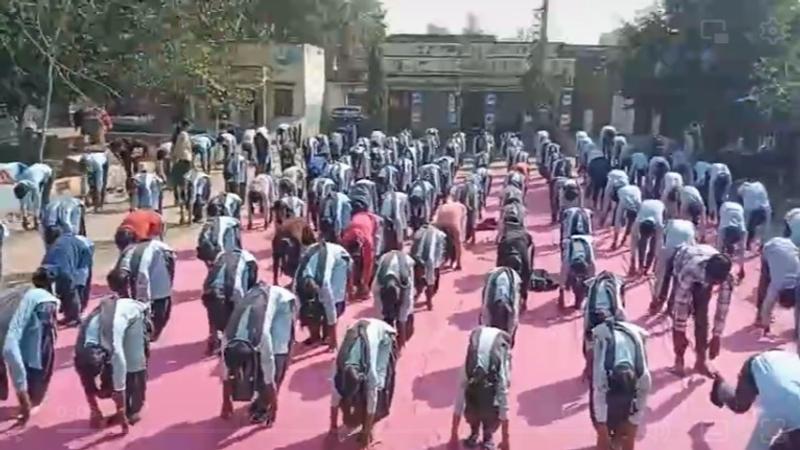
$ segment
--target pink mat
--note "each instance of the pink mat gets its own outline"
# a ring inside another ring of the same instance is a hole
[[[221,392],[217,360],[203,358],[207,326],[198,288],[207,270],[194,257],[194,250],[188,246],[181,251],[172,318],[159,343],[153,345],[146,406],[141,420],[124,439],[117,436],[118,428],[97,432],[88,427],[88,409],[71,362],[76,334],[72,329],[58,336],[57,367],[45,405],[25,429],[6,431],[0,436],[0,449],[75,449],[104,448],[196,450],[224,448],[239,449],[316,450],[324,448],[353,449],[351,442],[331,447],[323,444],[328,424],[331,364],[334,356],[319,349],[306,353],[299,345],[280,395],[279,418],[271,430],[246,425],[245,406],[239,404],[236,418],[229,423],[218,419]],[[481,291],[486,273],[494,266],[494,233],[484,232],[478,235],[478,244],[466,251],[463,271],[444,273],[433,312],[417,310],[416,334],[398,362],[397,386],[391,416],[376,427],[377,450],[446,449],[458,371],[463,363],[469,330],[476,325]],[[589,419],[587,386],[582,380],[581,321],[576,313],[560,316],[556,306],[556,292],[533,293],[529,301],[530,310],[522,316],[514,352],[511,394],[512,448],[521,449],[535,448],[575,450],[593,448],[594,432]],[[711,381],[695,375],[680,379],[667,372],[673,357],[667,321],[648,319],[645,314],[650,298],[648,284],[635,281],[627,296],[629,316],[653,333],[647,345],[654,384],[646,415],[647,425],[640,428],[639,449],[741,449],[756,419],[753,412],[740,416],[713,407],[707,399]],[[781,339],[767,342],[748,330],[755,313],[753,305],[759,265],[756,258],[749,259],[747,279],[735,291],[720,358],[713,364],[732,380],[749,354],[789,341],[793,324],[790,312],[779,311],[774,331]],[[557,229],[549,224],[547,192],[542,180],[537,179],[528,195],[528,224],[537,244],[536,266],[555,273],[559,268]],[[629,253],[620,251],[609,253],[609,230],[597,232],[599,267],[623,273]],[[261,260],[261,278],[271,280],[271,254],[264,231],[247,233],[244,244]],[[371,302],[351,305],[340,325],[340,334],[353,318],[375,316]],[[490,211],[497,212],[496,196],[490,202]],[[4,412],[7,417],[14,402],[8,401]],[[102,403],[105,413],[111,413],[111,403]],[[689,352],[686,363],[693,364],[693,355]],[[12,424],[6,420],[4,430]]]

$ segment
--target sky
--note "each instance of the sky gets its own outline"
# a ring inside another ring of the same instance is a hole
[[[471,12],[478,17],[480,27],[486,32],[501,37],[513,37],[519,27],[531,27],[533,19],[533,9],[541,6],[541,0],[382,0],[388,15],[389,32],[394,33],[425,33],[428,22],[448,28],[449,32],[460,33],[466,22],[466,15]],[[656,0],[550,0],[549,40],[580,44],[597,44],[600,35],[616,28],[625,20],[634,19],[636,11],[654,4]]]

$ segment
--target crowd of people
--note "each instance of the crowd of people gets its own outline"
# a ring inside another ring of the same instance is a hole
[[[57,325],[79,328],[73,363],[90,408],[92,427],[120,426],[124,432],[139,420],[144,407],[150,343],[158,340],[170,320],[177,253],[164,241],[163,196],[167,183],[173,191],[182,221],[201,223],[195,255],[208,269],[201,296],[208,320],[207,356],[218,355],[223,366],[221,417],[231,417],[235,402],[247,402],[250,422],[271,426],[277,417],[280,387],[291,362],[298,325],[308,331],[304,346],[325,346],[336,355],[331,386],[330,431],[335,437],[340,422],[351,428],[361,427],[360,442],[366,447],[372,443],[374,425],[391,413],[397,363],[413,335],[416,304],[433,310],[443,268],[461,269],[462,246],[475,242],[477,230],[496,230],[496,267],[486,275],[477,327],[470,333],[454,406],[451,441],[457,445],[462,416],[470,427],[464,446],[492,449],[499,429],[501,449],[510,449],[508,401],[512,355],[520,316],[527,309],[530,292],[557,288],[559,307],[566,311],[568,293],[583,313],[585,376],[590,388],[590,410],[599,449],[633,449],[652,382],[647,360],[647,331],[625,319],[625,286],[630,280],[653,273],[656,279],[649,312],[671,316],[676,375],[686,374],[687,320],[694,321],[695,372],[714,378],[711,402],[741,414],[758,398],[762,400],[764,416],[783,426],[756,429],[747,449],[797,449],[800,436],[800,359],[795,352],[763,352],[746,361],[734,389],[708,363],[720,354],[728,307],[738,282],[744,277],[744,255],[757,243],[762,259],[755,324],[769,334],[774,306],[795,307],[800,269],[800,209],[787,213],[783,236],[767,239],[773,210],[764,184],[750,179],[736,183],[725,164],[692,161],[686,147],[653,156],[638,151],[611,127],[604,127],[596,143],[583,131],[576,135],[577,158],[570,158],[543,130],[530,150],[513,134],[504,134],[497,149],[489,132],[476,136],[470,153],[463,132],[443,140],[433,128],[417,139],[408,131],[389,137],[379,131],[353,142],[341,133],[312,137],[299,144],[285,130],[247,129],[240,140],[231,132],[191,136],[186,121],[178,126],[172,140],[157,148],[157,169],[146,171],[132,142],[110,144],[125,150],[131,210],[114,235],[120,256],[105,279],[113,294],[101,297],[90,311],[94,247],[85,230],[86,204],[103,207],[109,162],[106,153],[89,153],[82,158],[87,198],[49,197],[54,175],[46,164],[23,167],[14,190],[26,216],[40,230],[47,249],[32,284],[5,292],[0,303],[1,331],[0,398],[7,399],[9,378],[18,396],[21,424],[44,399],[53,369]],[[562,266],[554,275],[535,267],[535,242],[525,226],[533,162],[549,187],[551,219],[558,226]],[[597,271],[593,231],[611,223],[614,249],[630,238],[629,274]],[[254,229],[259,215],[265,229],[272,228],[273,283],[258,278],[258,260],[242,245],[243,209],[247,209],[247,229]],[[340,338],[337,325],[349,303],[371,297],[378,317],[355,320]],[[486,207],[497,172],[503,176],[499,217],[488,217]],[[210,175],[217,149],[221,156],[224,188],[215,192]],[[116,412],[104,419],[97,400],[111,398]],[[713,323],[708,320],[713,290],[719,291]],[[505,159],[505,170],[489,169],[498,155]],[[280,286],[281,274],[292,279],[288,286]]]

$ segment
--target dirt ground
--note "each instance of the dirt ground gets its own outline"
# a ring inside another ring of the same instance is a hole
[[[128,198],[123,194],[109,193],[104,210],[96,213],[89,207],[86,219],[87,236],[95,243],[94,271],[95,277],[104,277],[110,267],[116,262],[118,251],[113,240],[115,231],[129,210]],[[2,250],[3,263],[2,286],[9,287],[29,280],[32,273],[38,266],[44,254],[44,244],[39,231],[23,231],[20,222],[13,222],[8,224],[11,233]],[[172,192],[165,192],[164,204],[165,208],[164,212],[167,222],[167,232],[166,241],[175,247],[185,247],[196,238],[200,224],[179,225],[178,209],[174,207],[174,198]],[[217,187],[223,186],[221,173],[215,172],[212,176],[212,184]]]

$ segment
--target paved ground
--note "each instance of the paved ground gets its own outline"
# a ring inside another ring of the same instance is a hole
[[[231,423],[218,419],[221,390],[217,360],[202,357],[206,335],[205,312],[199,300],[201,282],[206,270],[194,257],[194,233],[181,231],[168,239],[180,251],[172,319],[159,342],[152,349],[149,386],[143,420],[124,438],[117,437],[117,429],[96,432],[88,427],[88,410],[71,363],[76,333],[73,329],[61,332],[58,339],[57,367],[46,403],[25,429],[7,431],[0,436],[0,448],[59,449],[118,448],[150,450],[179,448],[198,450],[223,448],[292,450],[353,449],[352,441],[331,448],[323,442],[327,431],[332,355],[319,350],[307,351],[298,347],[280,395],[279,418],[272,430],[246,426],[243,405]],[[463,363],[469,330],[476,325],[481,291],[486,273],[494,266],[493,233],[479,233],[479,243],[466,252],[463,271],[444,274],[433,312],[417,310],[417,331],[398,364],[397,388],[391,416],[375,428],[378,450],[445,450],[459,369]],[[560,315],[556,306],[556,293],[532,294],[529,311],[522,316],[514,352],[511,394],[512,447],[573,450],[593,449],[594,433],[589,420],[587,387],[580,377],[583,362],[580,352],[581,321],[576,313]],[[644,316],[650,298],[648,284],[636,279],[627,297],[629,316],[652,332],[647,349],[655,383],[647,413],[647,425],[641,428],[639,449],[667,448],[700,450],[741,449],[755,421],[754,412],[740,416],[714,408],[707,400],[711,382],[694,374],[681,380],[667,372],[672,360],[672,348],[666,321]],[[779,338],[775,341],[761,340],[750,331],[758,263],[750,258],[745,283],[737,288],[723,343],[723,353],[714,364],[732,378],[751,353],[787,342],[793,325],[790,312],[780,311],[775,329]],[[529,227],[537,244],[536,266],[557,272],[559,265],[556,229],[549,224],[545,186],[537,179],[528,197]],[[255,231],[245,235],[244,244],[260,261],[262,278],[270,280],[271,251],[266,241],[270,233]],[[598,232],[600,268],[623,272],[627,253],[608,251],[608,232]],[[340,334],[355,317],[375,316],[370,302],[350,306],[340,325]],[[110,215],[90,221],[90,234],[104,232],[109,235],[119,216]],[[31,245],[24,249],[12,249],[12,258],[25,254],[30,257],[41,253]],[[104,274],[110,262],[102,262],[95,273]],[[491,201],[489,211],[497,212],[497,198]],[[109,414],[111,404],[102,405]],[[4,412],[9,415],[10,401]]]

